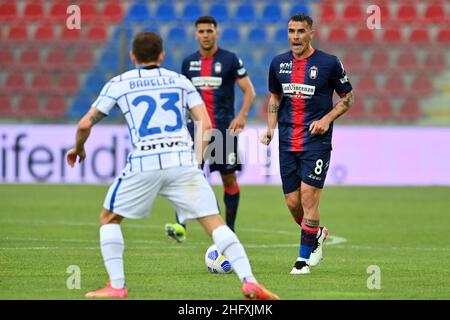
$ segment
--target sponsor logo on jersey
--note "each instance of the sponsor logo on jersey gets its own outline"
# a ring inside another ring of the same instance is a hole
[[[215,89],[219,88],[222,84],[222,78],[220,77],[193,77],[191,80],[195,87],[202,89]]]
[[[288,74],[292,73],[292,60],[289,62],[280,63],[280,66],[279,64],[280,69],[279,73],[284,73]]]
[[[347,83],[345,82],[349,82],[347,75],[346,74],[343,78],[339,79],[342,84]]]
[[[308,85],[304,84],[292,83],[285,83],[283,84],[282,85],[283,93],[286,95],[290,95],[295,96],[302,97],[302,95],[309,96],[313,96],[315,92],[315,86]]]
[[[198,61],[190,61],[190,66],[189,71],[201,71],[201,60],[196,60]]]
[[[222,70],[222,64],[220,62],[216,62],[214,65],[214,69],[215,73],[220,73]]]
[[[316,66],[312,66],[311,68],[310,66],[309,73],[309,78],[312,79],[316,79],[318,75],[318,68]]]

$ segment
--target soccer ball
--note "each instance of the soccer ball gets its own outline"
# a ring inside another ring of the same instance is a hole
[[[205,263],[209,272],[214,273],[230,273],[232,272],[232,268],[230,263],[226,257],[222,255],[214,244],[207,249],[207,250],[205,254]]]

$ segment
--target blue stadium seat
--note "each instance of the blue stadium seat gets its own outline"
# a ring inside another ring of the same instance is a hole
[[[310,9],[308,5],[306,4],[296,4],[291,7],[290,14],[287,18],[288,19],[294,15],[298,13],[302,13],[306,15],[309,15],[310,13]]]
[[[153,19],[158,22],[171,22],[177,19],[175,10],[174,6],[171,2],[167,2],[159,5],[156,10],[154,16],[153,14]]]
[[[288,43],[288,30],[287,26],[283,26],[283,27],[278,28],[275,32],[273,41],[276,43]]]
[[[101,56],[99,63],[99,67],[106,70],[115,72],[119,71],[120,62],[120,58],[118,48],[114,46],[110,46],[104,50]]]
[[[181,20],[187,23],[194,23],[195,21],[198,17],[203,15],[202,8],[198,3],[189,3],[184,7],[182,15]]]
[[[233,20],[239,23],[250,23],[255,21],[255,9],[252,3],[245,3],[247,4],[243,4],[239,5],[237,9],[233,18]]]
[[[216,3],[211,6],[208,14],[213,17],[215,18],[218,23],[222,23],[230,19],[228,6],[224,4],[220,3]]]
[[[223,29],[219,41],[225,44],[234,44],[239,43],[241,39],[239,30],[237,28],[233,27],[230,27]]]
[[[96,95],[98,95],[103,87],[106,83],[104,75],[101,69],[93,69],[87,77],[85,81],[84,89],[91,94]]]
[[[135,23],[142,23],[147,22],[151,19],[150,18],[149,10],[146,3],[144,2],[136,2],[131,5],[126,18],[125,20],[126,22]]]
[[[154,32],[160,34],[160,30],[158,26],[159,25],[153,24],[148,24],[150,25],[146,25],[140,30],[143,32]]]
[[[264,23],[275,23],[284,22],[283,16],[282,15],[282,11],[279,5],[277,4],[268,4],[264,7],[260,21]]]
[[[254,28],[249,31],[247,38],[248,43],[255,44],[260,44],[266,42],[267,42],[268,38],[267,36],[266,29],[262,27],[260,28]]]
[[[78,119],[82,117],[90,108],[93,102],[94,102],[92,98],[86,94],[81,94],[77,96],[76,96],[72,103],[71,107],[67,113],[67,117],[73,119]]]
[[[187,41],[187,35],[185,30],[186,29],[181,26],[179,27],[174,27],[171,29],[169,31],[167,35],[167,42],[172,42],[172,45],[176,43]]]

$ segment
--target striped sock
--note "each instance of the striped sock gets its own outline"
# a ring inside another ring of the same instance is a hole
[[[112,288],[117,288],[115,289],[123,288],[125,284],[125,280],[123,259],[124,243],[120,225],[118,224],[107,224],[100,227],[100,242],[101,250],[105,266],[107,270]]]
[[[301,240],[300,244],[299,257],[298,261],[308,261],[310,257],[313,248],[316,240],[316,238],[320,228],[319,226],[315,227],[314,227],[307,225],[303,222],[302,223]]]

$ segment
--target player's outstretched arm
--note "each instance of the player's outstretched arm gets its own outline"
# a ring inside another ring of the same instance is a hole
[[[266,144],[264,145],[269,145],[273,137],[274,133],[278,120],[278,113],[281,101],[281,95],[272,93],[269,100],[268,107],[268,124],[266,132],[262,135],[260,139],[261,143]]]
[[[245,77],[237,80],[237,83],[244,94],[243,98],[243,102],[239,114],[234,118],[230,124],[229,128],[232,134],[239,134],[243,129],[245,125],[246,119],[252,104],[256,96],[255,90],[253,85],[248,75]]]
[[[66,156],[68,164],[73,167],[77,161],[77,158],[79,158],[79,164],[85,159],[86,155],[84,148],[84,145],[88,138],[90,134],[91,128],[97,123],[103,119],[106,115],[98,110],[93,106],[82,118],[79,122],[77,126],[76,139],[74,146],[68,151]]]
[[[203,162],[205,152],[211,138],[211,132],[212,126],[210,118],[204,104],[195,106],[190,109],[190,113],[191,117],[195,124],[194,137],[194,151],[196,159],[199,164]]]
[[[353,104],[354,98],[353,91],[351,91],[341,96],[340,100],[336,104],[331,111],[318,121],[315,121],[310,124],[309,131],[313,134],[317,134],[321,135],[327,132],[331,123],[350,109],[351,105]]]

